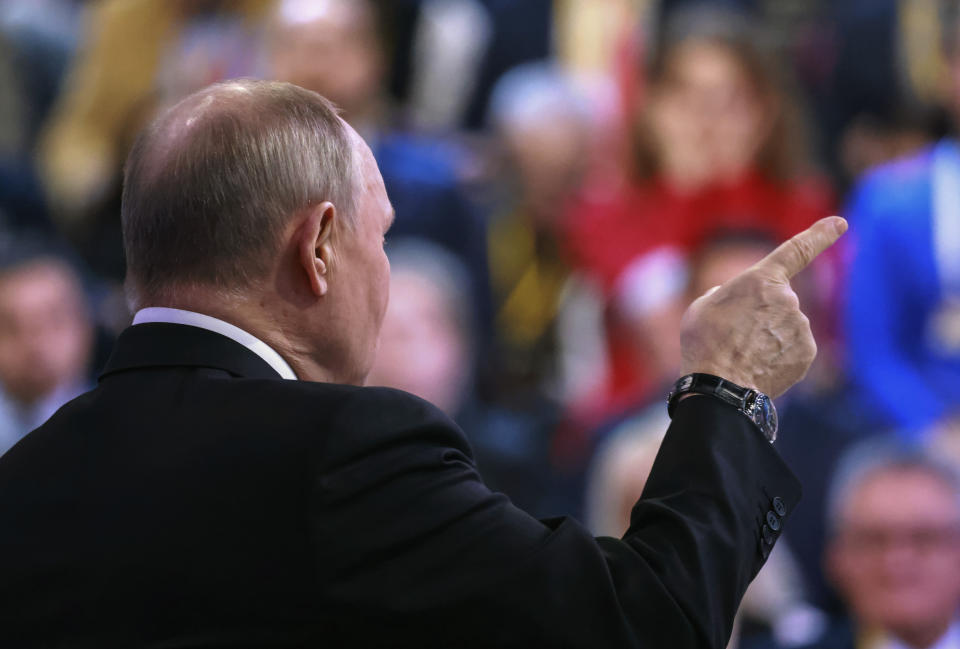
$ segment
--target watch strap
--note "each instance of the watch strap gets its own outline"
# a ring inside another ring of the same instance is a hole
[[[681,377],[675,384],[668,397],[668,415],[672,418],[676,404],[681,396],[686,393],[707,394],[718,398],[736,407],[742,411],[746,410],[746,399],[754,390],[740,386],[721,377],[703,373],[693,373]]]
[[[717,376],[703,373],[693,373],[681,377],[675,384],[668,397],[668,414],[672,417],[677,403],[684,394],[695,393],[713,396],[735,407],[750,420],[767,439],[771,444],[776,440],[779,426],[779,422],[775,407],[769,397],[756,389],[743,387]]]

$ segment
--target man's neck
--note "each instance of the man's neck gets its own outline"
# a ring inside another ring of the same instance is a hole
[[[281,378],[295,380],[297,376],[289,364],[275,349],[258,337],[246,330],[226,320],[195,311],[169,307],[146,307],[136,312],[133,322],[134,325],[153,323],[169,323],[205,329],[230,339],[251,351],[272,367]]]
[[[261,310],[252,307],[256,302],[250,300],[238,299],[235,306],[227,307],[219,300],[186,299],[185,295],[176,300],[168,300],[141,307],[162,307],[211,317],[233,326],[254,337],[263,343],[282,358],[299,380],[319,382],[337,382],[337,375],[315,360],[315,352],[307,342],[299,342],[298,338],[289,334],[289,329],[282,320],[268,316],[270,309]],[[282,313],[282,309],[276,309],[276,313]]]

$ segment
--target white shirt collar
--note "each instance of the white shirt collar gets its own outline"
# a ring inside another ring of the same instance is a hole
[[[166,307],[147,307],[136,312],[133,321],[134,325],[149,323],[171,323],[192,326],[212,331],[227,337],[242,345],[257,355],[270,365],[283,379],[296,380],[296,376],[289,364],[271,347],[253,335],[229,323],[214,317],[186,310]]]

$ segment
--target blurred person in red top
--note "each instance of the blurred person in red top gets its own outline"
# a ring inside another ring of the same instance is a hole
[[[628,180],[617,187],[601,180],[588,188],[568,223],[568,242],[577,264],[600,281],[607,294],[612,370],[606,397],[611,408],[634,401],[646,388],[646,378],[637,374],[636,352],[629,341],[635,337],[626,304],[635,301],[637,268],[646,264],[649,253],[683,258],[717,228],[766,230],[780,240],[829,212],[833,200],[827,184],[805,174],[796,104],[784,88],[756,29],[742,16],[714,8],[697,7],[674,14],[649,59],[644,100],[637,113]]]

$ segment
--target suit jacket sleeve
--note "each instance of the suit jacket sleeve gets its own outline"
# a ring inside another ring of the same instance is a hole
[[[631,526],[623,539],[594,538],[573,518],[538,521],[512,505],[506,497],[489,491],[476,471],[467,442],[455,424],[429,404],[398,391],[366,390],[341,408],[336,429],[350,428],[350,434],[327,439],[313,496],[320,604],[339,622],[331,632],[349,634],[356,646],[375,645],[385,637],[396,647],[427,629],[437,646],[600,647],[724,647],[731,632],[733,617],[746,587],[761,566],[778,531],[761,532],[777,497],[777,526],[799,499],[799,486],[772,447],[743,415],[724,403],[705,397],[685,399],[678,407],[641,500],[634,507]]]

